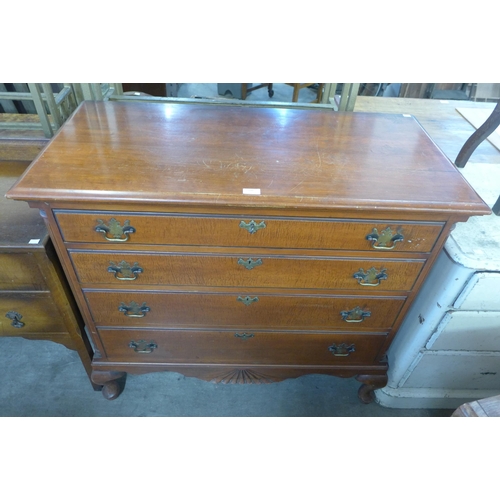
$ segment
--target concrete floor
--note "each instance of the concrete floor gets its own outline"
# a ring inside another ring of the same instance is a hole
[[[154,373],[135,376],[129,374],[124,392],[114,401],[106,401],[100,393],[93,390],[77,354],[61,345],[46,341],[32,341],[19,338],[0,338],[0,360],[1,372],[0,395],[0,416],[23,417],[79,416],[84,417],[107,416],[111,417],[140,416],[185,417],[435,417],[449,417],[454,410],[416,410],[384,408],[376,403],[365,405],[357,399],[359,383],[352,379],[343,379],[322,375],[310,375],[273,384],[255,385],[230,385],[210,383],[171,372]]]

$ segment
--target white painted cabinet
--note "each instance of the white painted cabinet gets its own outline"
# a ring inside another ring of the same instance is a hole
[[[399,408],[456,408],[463,403],[500,394],[500,216],[472,217],[468,222],[457,224],[399,331],[388,353],[389,369],[389,381],[386,387],[375,392],[377,400],[383,406]],[[500,165],[468,165],[463,174],[491,207],[500,193]]]

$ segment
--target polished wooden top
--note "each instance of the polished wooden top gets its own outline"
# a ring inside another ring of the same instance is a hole
[[[373,113],[338,113],[330,111],[151,103],[84,102],[9,193],[8,197],[30,201],[65,201],[95,203],[118,202],[193,203],[203,205],[336,209],[394,210],[412,215],[420,212],[477,215],[490,213],[489,209],[468,184],[454,166],[435,145],[413,117]],[[243,193],[245,189],[260,189],[260,195]]]

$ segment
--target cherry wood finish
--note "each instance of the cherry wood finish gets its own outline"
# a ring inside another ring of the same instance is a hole
[[[404,302],[404,297],[390,298],[325,296],[313,295],[256,294],[251,292],[238,294],[189,292],[184,294],[176,290],[167,292],[153,291],[125,291],[93,290],[84,293],[92,312],[94,322],[98,326],[142,327],[145,323],[149,326],[161,327],[167,325],[172,328],[195,328],[200,325],[204,325],[208,328],[239,328],[243,325],[250,325],[254,328],[261,328],[321,330],[327,323],[331,329],[354,330],[388,330],[393,324]],[[120,311],[120,304],[129,304],[134,301],[140,305],[144,303],[150,310],[144,313],[144,317],[129,317],[130,311]],[[350,313],[359,307],[366,315]]]
[[[390,227],[396,235],[398,231],[404,235],[404,240],[395,243],[395,250],[402,252],[430,252],[434,245],[442,229],[442,224],[418,224],[399,221],[350,221],[311,219],[279,219],[275,217],[266,217],[265,226],[252,233],[239,225],[243,222],[248,225],[253,219],[257,225],[263,222],[261,216],[251,215],[237,218],[231,217],[164,215],[160,216],[144,215],[122,213],[114,215],[122,225],[127,219],[136,232],[129,234],[129,243],[142,244],[260,247],[294,248],[313,249],[377,251],[366,237],[376,229],[379,233]],[[102,243],[106,242],[104,234],[95,231],[96,220],[108,221],[112,216],[108,213],[77,213],[57,211],[56,217],[65,242],[79,242]]]
[[[43,211],[52,237],[97,350],[92,366],[94,383],[104,384],[104,396],[113,400],[123,388],[125,374],[167,370],[225,383],[264,383],[312,373],[358,378],[361,383],[360,400],[370,402],[373,390],[387,383],[385,354],[406,313],[455,222],[491,212],[413,118],[393,115],[144,103],[88,102],[83,103],[8,195]],[[373,232],[378,236],[388,230],[395,239],[374,248]],[[360,274],[372,276],[362,286]]]
[[[189,255],[181,255],[169,253],[145,254],[141,253],[127,254],[119,252],[111,254],[72,252],[71,257],[81,284],[95,284],[118,283],[113,273],[106,271],[111,263],[126,261],[133,266],[136,261],[143,271],[137,277],[137,284],[178,286],[189,285],[212,287],[213,286],[272,287],[283,288],[356,290],[360,291],[369,287],[388,291],[411,290],[425,262],[424,260],[386,260],[367,257],[363,259],[315,258],[293,256],[281,257],[270,255],[265,251],[257,253],[252,251],[242,255],[217,255],[201,253],[193,253]],[[385,269],[386,278],[369,285],[362,285],[354,275],[362,269],[366,272],[373,267],[379,271]],[[250,266],[256,264],[251,270],[244,265]]]
[[[32,340],[50,340],[77,351],[90,378],[93,350],[85,333],[83,320],[73,297],[42,218],[38,213],[24,204],[17,203],[4,197],[6,192],[24,172],[27,166],[27,162],[0,161],[0,336],[21,337]],[[97,391],[102,387],[92,384]]]

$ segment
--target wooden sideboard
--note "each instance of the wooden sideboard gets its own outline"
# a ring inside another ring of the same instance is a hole
[[[27,206],[5,198],[5,193],[16,181],[26,168],[27,162],[0,161],[0,337],[21,337],[32,340],[48,340],[62,344],[78,353],[90,378],[93,350],[84,331],[84,323],[71,292],[42,218]]]
[[[385,355],[407,311],[455,223],[491,211],[411,116],[303,110],[142,103],[84,102],[7,196],[28,203],[42,212],[96,349],[92,367],[92,380],[103,387],[104,397],[114,400],[121,392],[126,374],[170,370],[208,380],[233,383],[264,383],[314,373],[356,378],[362,383],[359,394],[362,401],[371,402],[373,389],[385,386],[388,366]]]

